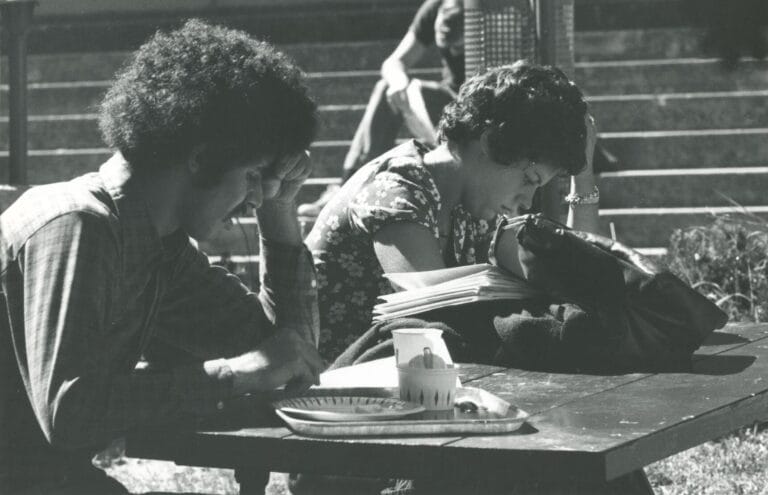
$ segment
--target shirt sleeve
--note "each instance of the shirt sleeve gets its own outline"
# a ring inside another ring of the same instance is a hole
[[[439,209],[439,194],[425,170],[410,158],[395,158],[386,170],[377,173],[355,196],[349,206],[350,217],[354,227],[371,236],[387,225],[399,222],[409,222],[424,226],[437,238],[439,237],[436,214]]]
[[[426,0],[420,7],[415,15],[409,28],[419,42],[426,46],[432,46],[435,42],[435,33],[434,26],[438,10],[442,0]]]
[[[130,371],[137,344],[130,333],[121,332],[113,320],[116,308],[120,265],[119,249],[109,226],[104,220],[87,213],[72,213],[56,218],[30,237],[19,254],[18,261],[24,280],[24,345],[16,347],[24,356],[29,378],[27,382],[28,393],[42,430],[52,444],[65,448],[73,448],[97,445],[121,434],[131,427],[142,424],[164,424],[215,413],[223,400],[231,395],[232,385],[231,373],[223,363],[212,363],[206,368],[202,363],[171,369],[161,373],[140,373]]]
[[[319,342],[319,317],[316,273],[312,255],[305,244],[289,245],[269,241],[261,237],[260,291],[259,297],[266,315],[276,328],[295,330],[308,341],[317,346]]]
[[[153,362],[171,362],[179,357],[172,355],[181,350],[193,359],[202,360],[238,355],[254,348],[277,328],[294,330],[311,342],[316,343],[316,337],[319,333],[319,321],[314,267],[309,253],[304,245],[292,246],[261,240],[260,289],[258,294],[250,292],[237,277],[221,267],[210,265],[206,256],[185,238],[181,247],[172,257],[174,264],[168,290],[164,295],[158,316],[156,338],[144,354]]]

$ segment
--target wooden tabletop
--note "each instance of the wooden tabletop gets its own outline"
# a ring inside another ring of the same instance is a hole
[[[390,438],[312,438],[295,435],[278,423],[265,424],[254,412],[252,424],[228,429],[212,429],[165,438],[155,433],[131,435],[128,440],[128,455],[173,460],[180,464],[235,468],[251,465],[271,470],[413,478],[429,473],[458,477],[470,467],[474,476],[507,477],[511,479],[557,477],[565,480],[586,478],[612,480],[658,460],[768,417],[768,324],[736,324],[714,333],[696,354],[692,373],[597,375],[541,373],[481,365],[462,365],[462,383],[492,392],[531,414],[528,423],[515,434],[484,436],[445,436]],[[325,376],[325,383],[336,386],[345,373],[363,380],[358,385],[391,382],[393,375],[373,376],[376,362]]]

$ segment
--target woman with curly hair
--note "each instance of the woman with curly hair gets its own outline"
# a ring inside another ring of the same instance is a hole
[[[557,175],[572,175],[569,224],[585,231],[597,230],[597,193],[591,168],[596,132],[581,91],[558,69],[519,62],[513,65],[493,68],[468,80],[461,88],[457,100],[446,107],[439,125],[440,144],[433,150],[413,140],[392,149],[361,168],[322,211],[306,241],[314,256],[317,269],[321,320],[320,350],[325,359],[334,359],[370,325],[373,306],[378,295],[391,292],[385,272],[421,271],[485,262],[499,216],[515,216],[531,208],[534,192]],[[502,235],[496,255],[503,267],[519,273],[514,235]]]

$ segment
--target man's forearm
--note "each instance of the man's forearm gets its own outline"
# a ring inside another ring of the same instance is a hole
[[[297,218],[295,202],[286,203],[267,201],[258,209],[256,214],[261,238],[272,242],[296,246],[302,244],[301,231]]]
[[[296,245],[280,244],[263,237],[261,241],[261,255],[260,272],[261,284],[259,296],[264,313],[275,327],[292,329],[296,331],[308,341],[317,346],[319,335],[319,316],[317,302],[317,288],[315,272],[311,254],[303,244]]]
[[[224,359],[161,372],[143,371],[111,376],[98,375],[83,375],[68,381],[48,400],[38,400],[36,410],[45,434],[53,444],[65,448],[76,448],[103,443],[117,437],[133,427],[172,424],[181,420],[212,415],[225,408],[224,401],[233,396],[233,385],[231,373],[224,363]]]

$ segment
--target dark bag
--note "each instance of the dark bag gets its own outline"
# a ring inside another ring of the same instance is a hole
[[[443,329],[449,349],[455,361],[483,363],[553,372],[619,373],[637,371],[684,371],[690,369],[692,354],[709,334],[726,323],[728,317],[719,308],[679,279],[637,252],[605,237],[572,230],[537,214],[509,220],[509,225],[501,224],[498,229],[512,229],[518,239],[520,260],[526,280],[548,294],[543,300],[511,300],[488,301],[438,309],[408,318],[390,320],[374,325],[338,359],[334,366],[345,366],[392,353],[391,329],[423,326]]]
[[[563,302],[575,305],[587,315],[592,324],[602,327],[601,333],[611,342],[604,342],[603,350],[610,349],[611,361],[632,368],[680,368],[682,363],[689,363],[692,354],[709,334],[727,323],[727,315],[714,304],[671,273],[630,248],[605,237],[573,230],[539,215],[526,215],[523,220],[511,221],[518,225],[516,234],[519,245],[519,256],[525,277],[530,283]]]

